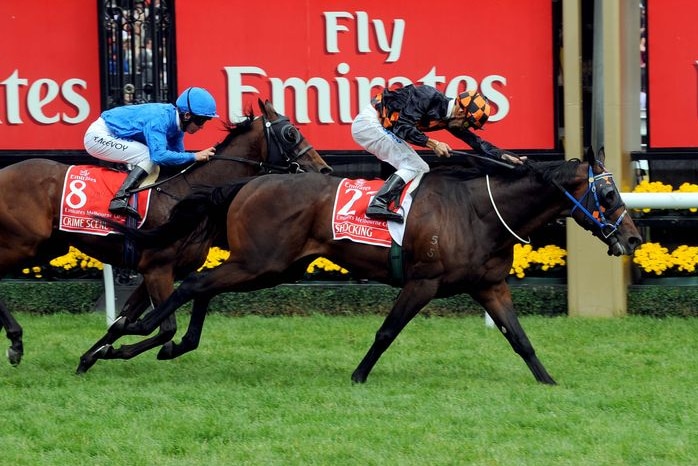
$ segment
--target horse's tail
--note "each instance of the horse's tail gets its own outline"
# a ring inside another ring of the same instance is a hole
[[[224,186],[210,187],[212,186],[200,187],[177,203],[172,209],[168,220],[161,225],[149,230],[140,230],[120,224],[108,219],[101,219],[115,229],[136,242],[139,247],[144,249],[165,247],[187,237],[192,241],[201,242],[215,237],[225,231],[228,207],[237,194],[252,178],[247,178]]]

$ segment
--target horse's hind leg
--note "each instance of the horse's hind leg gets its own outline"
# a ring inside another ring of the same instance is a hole
[[[525,362],[538,382],[552,385],[557,384],[539,360],[532,345],[520,323],[514,309],[509,287],[503,282],[472,296],[487,310],[487,311],[500,331],[508,341],[514,350]]]
[[[23,356],[23,342],[22,338],[23,334],[23,330],[19,323],[16,321],[7,308],[4,303],[0,302],[0,330],[3,326],[6,330],[6,334],[11,343],[10,347],[7,350],[6,354],[9,361],[12,366],[16,366],[20,363]]]
[[[376,334],[374,342],[365,356],[351,376],[353,382],[364,383],[375,364],[402,330],[410,321],[435,295],[439,284],[433,280],[409,281],[399,294],[395,304],[379,329]]]
[[[86,352],[81,357],[76,373],[81,374],[85,372],[95,364],[98,359],[129,359],[150,349],[161,345],[171,339],[176,331],[176,320],[174,316],[164,321],[158,334],[153,337],[132,345],[125,345],[115,349],[112,345],[120,336],[110,330]],[[151,305],[150,297],[144,280],[129,297],[117,319],[124,319],[128,321],[134,321],[144,313]]]

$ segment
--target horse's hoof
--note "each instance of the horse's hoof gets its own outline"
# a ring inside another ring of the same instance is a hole
[[[351,379],[353,383],[358,384],[362,384],[366,382],[367,377],[363,376],[361,376],[355,372],[354,374],[353,372]]]
[[[76,370],[76,374],[79,375],[83,374],[89,370],[97,361],[97,360],[105,358],[110,352],[114,348],[109,344],[105,344],[88,354],[82,357],[78,366]]]
[[[18,351],[10,347],[6,350],[6,355],[11,365],[15,367],[19,365],[21,361],[23,354],[21,351]]]
[[[157,360],[169,360],[174,358],[174,341],[169,341],[162,345],[160,350],[157,355]]]
[[[85,357],[82,357],[78,366],[76,370],[76,375],[81,375],[85,373],[96,363],[96,359],[93,358],[89,359]]]

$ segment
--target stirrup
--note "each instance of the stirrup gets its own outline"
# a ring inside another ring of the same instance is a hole
[[[386,208],[388,207],[380,206],[369,206],[366,211],[366,215],[368,218],[375,219],[394,221],[398,223],[404,223],[404,219],[402,215],[391,211]]]
[[[120,198],[115,198],[110,202],[108,210],[113,214],[117,215],[128,216],[136,218],[137,220],[141,220],[141,216],[140,213],[128,204],[127,200]]]

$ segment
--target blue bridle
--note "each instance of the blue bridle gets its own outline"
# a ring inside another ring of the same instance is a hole
[[[588,169],[588,188],[582,197],[578,200],[567,191],[563,189],[564,194],[571,200],[574,205],[570,213],[572,213],[578,208],[584,215],[586,220],[593,225],[597,226],[604,238],[608,238],[614,234],[618,229],[624,218],[627,214],[627,210],[624,206],[619,193],[617,196],[617,203],[609,208],[603,207],[600,201],[599,194],[603,195],[610,189],[617,191],[612,174],[606,171],[602,164],[598,163],[604,171],[599,174],[594,174],[591,163]],[[604,214],[611,214],[621,207],[623,207],[623,213],[613,222],[609,222]],[[589,206],[593,202],[593,210],[591,211],[581,203],[587,198],[586,206]]]

